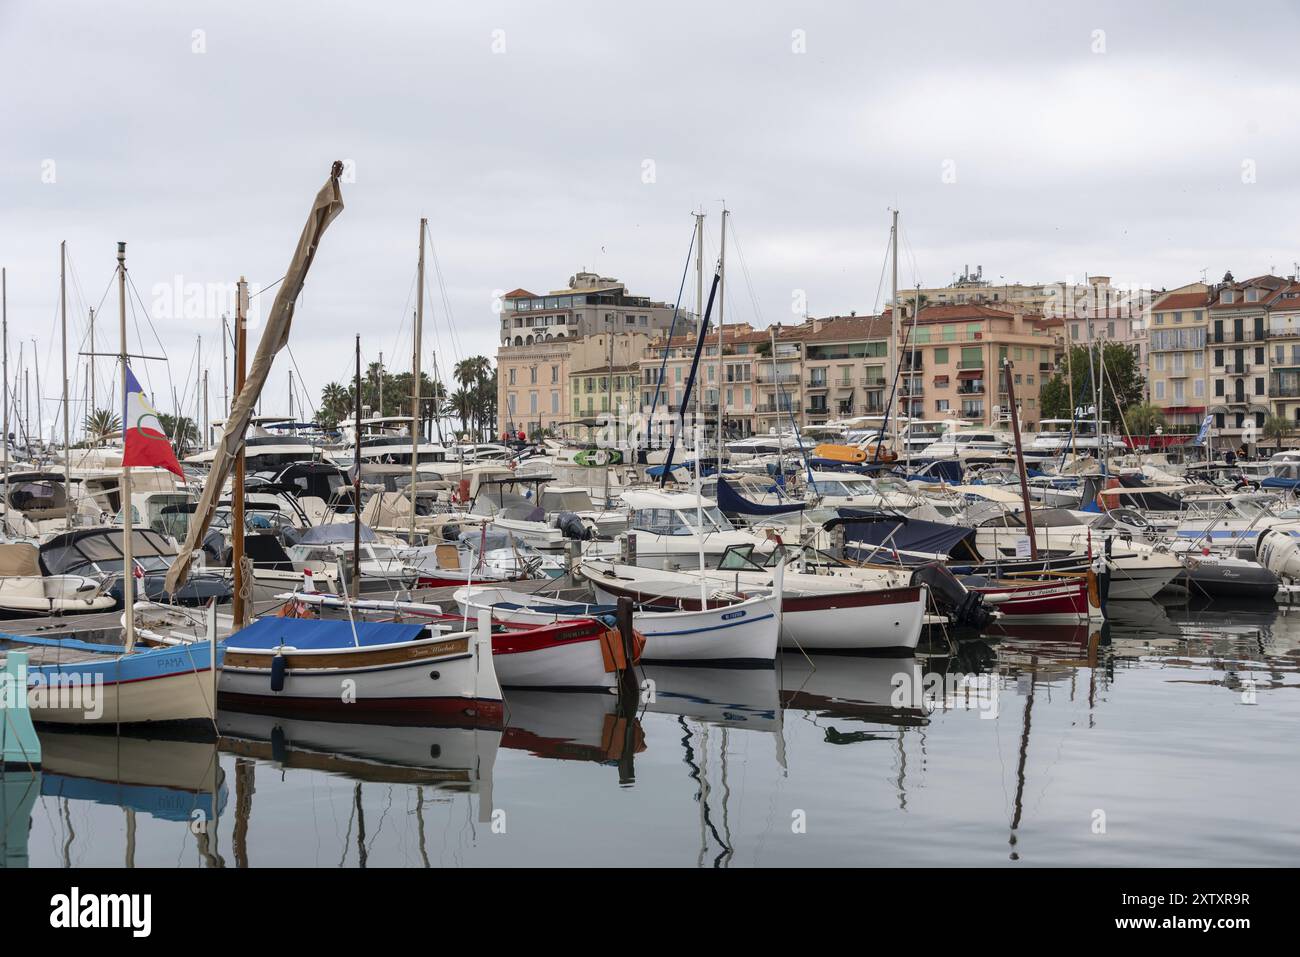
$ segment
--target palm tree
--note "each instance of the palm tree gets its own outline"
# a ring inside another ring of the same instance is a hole
[[[161,413],[157,417],[164,432],[169,438],[178,457],[186,455],[192,448],[197,448],[198,431],[193,420],[185,416],[177,417],[169,414]]]
[[[462,432],[468,431],[468,425],[474,409],[474,396],[472,392],[464,387],[452,394],[448,402],[448,412],[460,418],[462,426]]]
[[[1163,410],[1158,406],[1148,403],[1139,403],[1126,409],[1123,414],[1123,420],[1128,433],[1135,436],[1148,436],[1155,433],[1156,428],[1164,426],[1166,421]]]
[[[89,439],[95,443],[102,442],[108,435],[120,431],[121,425],[120,417],[110,409],[99,409],[90,413],[85,419],[85,431]]]
[[[1291,420],[1281,416],[1271,415],[1265,420],[1262,429],[1262,434],[1278,446],[1292,433],[1294,426]]]
[[[350,414],[352,402],[351,391],[339,383],[333,382],[326,385],[322,391],[322,403],[320,411],[320,417],[323,425],[331,429]]]

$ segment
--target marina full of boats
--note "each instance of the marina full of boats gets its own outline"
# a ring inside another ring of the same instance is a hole
[[[511,727],[537,728],[588,699],[604,731],[593,753],[622,760],[637,753],[636,714],[664,706],[658,688],[679,688],[679,701],[722,702],[747,673],[795,672],[807,700],[855,698],[859,676],[902,712],[916,707],[879,691],[913,670],[918,653],[981,634],[1024,635],[1101,628],[1119,606],[1141,609],[1170,598],[1290,603],[1300,592],[1300,453],[1284,452],[1265,463],[1214,464],[1207,448],[1178,460],[1122,443],[1102,422],[1047,422],[1038,434],[1020,434],[1014,414],[1001,430],[879,417],[731,441],[687,420],[689,384],[667,447],[603,447],[588,441],[436,442],[414,417],[365,418],[361,406],[361,342],[356,338],[355,415],[337,432],[253,413],[272,362],[290,336],[293,308],[325,230],[342,210],[338,164],[316,198],[254,350],[237,314],[236,393],[216,444],[179,462],[128,365],[124,243],[118,249],[124,430],[89,447],[21,449],[6,441],[0,495],[0,710],[4,767],[30,773],[78,749],[35,729],[160,734],[180,728],[254,755],[283,754],[286,731],[304,761],[323,761],[326,740],[350,767],[404,751],[403,727],[438,727],[450,735],[440,751],[470,786],[486,751],[509,746]],[[516,736],[516,746],[539,750],[573,738],[562,731]],[[215,810],[224,800],[216,774],[204,796]],[[819,698],[817,674],[834,687]]]

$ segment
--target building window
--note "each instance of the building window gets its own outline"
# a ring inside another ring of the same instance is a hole
[[[509,385],[516,385],[516,372],[515,368],[509,368]]]
[[[1157,380],[1154,384],[1154,395],[1157,400],[1163,400],[1165,397],[1165,384],[1164,380]]]
[[[946,365],[948,362],[948,348],[936,348],[934,351],[934,361],[936,365]]]
[[[1265,383],[1265,379],[1262,377],[1255,377],[1255,395],[1260,396],[1264,395]]]

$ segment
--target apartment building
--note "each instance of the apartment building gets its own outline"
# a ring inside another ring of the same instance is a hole
[[[996,282],[984,276],[981,265],[973,271],[968,267],[947,286],[900,291],[899,296],[904,308],[909,308],[919,292],[923,306],[966,305],[991,307],[1006,312],[1064,320],[1066,335],[1078,345],[1099,339],[1128,344],[1134,349],[1140,361],[1145,361],[1146,329],[1145,318],[1153,298],[1152,291],[1139,285],[1116,285],[1105,275],[1090,276],[1083,283],[1068,277],[1062,281],[1028,284],[1007,281],[1001,276]]]
[[[758,410],[760,404],[758,378],[763,352],[770,349],[771,337],[769,331],[757,331],[744,322],[724,325],[720,364],[716,330],[711,332],[706,343],[695,386],[698,398],[692,397],[687,411],[701,411],[706,417],[708,435],[714,432],[720,401],[722,405],[724,435],[735,437],[749,436],[762,428]],[[681,410],[686,382],[698,337],[693,334],[652,341],[639,360],[640,410],[646,414],[663,411],[674,414]]]
[[[1053,373],[1061,344],[1062,320],[1001,310],[985,305],[923,306],[917,319],[904,322],[905,347],[901,355],[900,413],[910,417],[931,419],[960,418],[973,424],[994,425],[1010,421],[1010,399],[1001,369],[1003,359],[1010,359],[1022,430],[1035,429],[1040,418],[1039,393],[1041,386]]]
[[[1253,430],[1256,436],[1270,412],[1269,324],[1271,308],[1282,300],[1282,295],[1292,284],[1289,280],[1267,274],[1240,282],[1233,281],[1230,273],[1212,289],[1212,301],[1208,308],[1209,328],[1207,343],[1209,391],[1208,406],[1216,436],[1235,442],[1245,441]]]
[[[673,325],[674,306],[630,294],[622,282],[590,272],[579,272],[570,278],[567,288],[537,295],[519,287],[501,298],[500,334],[502,347],[519,347],[561,339],[570,339],[611,332],[629,332],[651,335],[666,334]],[[675,333],[687,334],[697,328],[694,316],[684,310],[676,319]]]
[[[1196,432],[1206,412],[1209,380],[1205,362],[1209,328],[1209,308],[1213,302],[1211,287],[1204,283],[1193,283],[1162,295],[1152,307],[1148,339],[1148,362],[1143,371],[1146,377],[1149,401],[1163,409],[1169,432]]]
[[[554,430],[558,424],[573,419],[572,371],[605,368],[612,364],[623,367],[637,362],[652,338],[646,333],[625,332],[614,335],[593,335],[577,338],[556,337],[519,346],[501,346],[497,352],[498,418],[503,430],[522,431],[531,436],[547,430]]]
[[[590,421],[604,414],[612,413],[624,416],[640,410],[640,369],[639,360],[611,366],[606,363],[570,372],[569,394],[571,398],[572,419]]]
[[[794,363],[801,361],[801,375],[791,384],[798,386],[803,397],[802,419],[805,424],[820,424],[830,420],[883,413],[888,376],[890,324],[887,318],[850,316],[808,320],[798,326],[782,329],[778,338],[778,361],[764,375],[760,369],[760,381],[788,376],[794,371]],[[763,406],[764,414],[777,414],[780,410],[769,404]],[[765,395],[775,401],[776,390],[767,393],[764,381]]]
[[[1287,286],[1280,292],[1270,310],[1268,329],[1270,369],[1268,390],[1272,414],[1294,423],[1296,428],[1300,429],[1300,284],[1290,280]]]

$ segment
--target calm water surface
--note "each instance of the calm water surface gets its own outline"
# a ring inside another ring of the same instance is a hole
[[[47,766],[40,776],[6,773],[2,791],[9,866],[339,866],[654,865],[721,867],[764,865],[1287,865],[1300,858],[1300,822],[1290,798],[1300,790],[1296,742],[1300,718],[1300,612],[1266,606],[1231,610],[1116,603],[1105,628],[1041,627],[945,643],[915,658],[788,656],[774,672],[653,668],[653,699],[625,718],[614,695],[511,693],[506,730],[386,727],[223,714],[221,745],[43,732]]]

